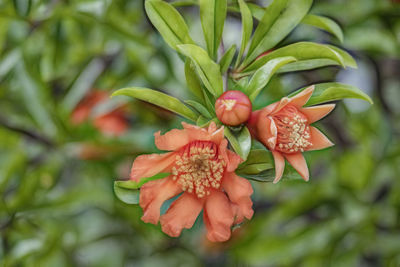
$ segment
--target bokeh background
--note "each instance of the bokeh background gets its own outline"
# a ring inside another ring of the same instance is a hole
[[[400,266],[400,4],[387,0],[315,0],[311,13],[331,17],[342,26],[345,38],[342,44],[327,33],[302,24],[282,43],[304,40],[335,44],[349,51],[357,59],[358,69],[342,69],[334,67],[275,76],[256,105],[262,106],[305,85],[328,81],[337,81],[356,85],[373,98],[375,105],[356,100],[339,102],[335,111],[317,125],[336,143],[335,147],[322,151],[305,153],[311,170],[310,182],[283,179],[279,184],[253,182],[255,217],[235,231],[231,240],[222,244],[209,243],[205,238],[201,218],[191,230],[185,230],[180,238],[169,238],[156,226],[143,223],[140,219],[142,212],[138,206],[124,204],[113,195],[113,181],[117,178],[127,178],[132,160],[140,153],[156,152],[153,142],[153,132],[179,127],[181,119],[166,111],[138,101],[109,100],[107,94],[116,89],[133,85],[158,89],[182,99],[189,97],[186,89],[182,61],[164,42],[146,18],[142,0],[0,0],[0,265],[6,266]],[[179,8],[188,22],[193,39],[204,44],[197,8],[180,1],[183,6]],[[230,14],[224,30],[224,43],[240,42],[240,22],[238,14]],[[270,1],[258,1],[264,5]]]

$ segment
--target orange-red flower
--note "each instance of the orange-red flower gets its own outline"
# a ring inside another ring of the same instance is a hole
[[[183,228],[191,228],[202,209],[203,217],[207,230],[207,236],[210,241],[219,242],[228,240],[231,235],[231,226],[235,223],[241,223],[245,218],[250,219],[253,214],[251,196],[253,191],[249,181],[236,175],[234,172],[241,160],[238,155],[226,148],[228,143],[224,136],[223,126],[219,130],[213,122],[207,129],[183,123],[183,130],[174,129],[161,136],[159,131],[155,135],[155,144],[161,150],[172,151],[162,154],[141,155],[135,159],[131,171],[131,179],[137,181],[144,177],[150,177],[162,172],[167,172],[171,173],[168,177],[148,182],[140,188],[140,204],[145,214],[141,217],[144,222],[156,224],[160,221],[162,229],[165,233],[173,237],[179,236]],[[165,214],[160,216],[160,208],[165,201],[176,196],[181,193],[178,199],[174,201]]]
[[[276,175],[274,180],[274,184],[281,179],[285,165],[285,159],[297,170],[304,180],[308,181],[309,177],[309,173],[307,165],[302,153],[303,151],[317,150],[332,146],[334,144],[328,138],[317,129],[309,125],[324,117],[334,109],[335,104],[328,104],[310,107],[303,107],[308,101],[314,90],[314,86],[311,86],[295,96],[291,98],[285,97],[279,101],[253,113],[249,123],[249,127],[252,135],[264,144],[272,153],[274,158]]]
[[[122,107],[118,107],[110,112],[97,116],[93,118],[93,125],[103,133],[105,134],[118,136],[124,133],[128,128],[128,123],[125,117],[125,114]],[[104,91],[92,91],[82,100],[74,110],[71,117],[71,122],[76,125],[80,124],[90,119],[91,113],[97,105],[106,101],[109,99],[109,94]]]

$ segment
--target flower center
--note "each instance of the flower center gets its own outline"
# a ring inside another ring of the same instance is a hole
[[[225,110],[228,111],[232,110],[235,105],[237,101],[234,99],[226,99],[222,100],[223,105],[225,106]]]
[[[308,123],[307,117],[303,114],[294,106],[288,105],[276,114],[273,117],[275,123],[277,128],[277,137],[276,150],[286,153],[294,153],[299,151],[302,152],[312,144],[310,140],[310,129]]]
[[[196,194],[200,198],[210,194],[211,188],[218,189],[220,186],[226,164],[221,155],[218,154],[218,148],[215,143],[207,141],[196,141],[188,144],[181,149],[181,153],[176,156],[175,164],[172,169],[172,178],[178,182],[182,186],[182,190],[187,192]]]

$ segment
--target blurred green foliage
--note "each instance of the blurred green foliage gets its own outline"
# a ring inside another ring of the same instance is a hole
[[[142,210],[137,206],[124,204],[114,197],[112,185],[116,177],[127,177],[133,159],[138,153],[155,151],[152,133],[180,125],[172,114],[138,101],[127,107],[128,132],[118,137],[103,135],[90,123],[74,126],[70,120],[72,110],[91,88],[108,91],[134,85],[160,89],[178,97],[185,96],[185,80],[181,61],[165,44],[146,18],[142,1],[113,0],[0,0],[0,264],[7,266],[242,266],[400,266],[400,260],[400,77],[400,6],[391,1],[377,0],[315,0],[311,13],[331,17],[343,27],[345,42],[341,46],[355,56],[359,70],[341,70],[335,67],[275,76],[256,104],[262,106],[310,82],[331,80],[352,82],[372,97],[375,104],[370,106],[357,101],[339,103],[335,111],[319,125],[336,144],[332,149],[306,153],[311,171],[311,179],[308,183],[298,180],[284,180],[277,185],[253,182],[255,217],[235,231],[232,240],[223,244],[212,244],[205,240],[200,222],[176,239],[167,237],[157,226],[143,223],[140,219]],[[302,24],[282,43],[290,43],[296,40],[313,40],[338,44],[335,38],[317,29]],[[195,40],[200,31],[197,7],[181,7]],[[235,39],[240,27],[238,14],[229,13],[224,35],[225,40]]]

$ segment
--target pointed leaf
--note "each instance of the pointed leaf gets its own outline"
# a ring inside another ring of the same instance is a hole
[[[235,66],[237,67],[243,55],[246,48],[251,37],[252,32],[253,28],[253,20],[251,12],[244,0],[238,0],[239,5],[240,9],[242,25],[242,36],[241,45],[238,57],[237,58],[236,64]]]
[[[256,150],[251,150],[246,161],[239,165],[238,170],[237,168],[236,173],[245,174],[257,174],[263,171],[274,168],[273,160],[272,157],[271,152],[268,151],[264,149],[254,149]]]
[[[191,109],[186,106],[178,99],[160,92],[151,89],[138,87],[132,87],[120,89],[114,92],[111,96],[123,95],[133,97],[143,101],[145,101],[161,107],[171,111],[193,121],[197,121],[197,116]]]
[[[212,117],[210,113],[209,112],[206,107],[204,107],[201,103],[191,100],[186,100],[185,103],[191,106],[203,116],[206,118],[211,119]]]
[[[315,89],[313,94],[305,106],[310,106],[323,103],[342,99],[347,98],[352,98],[361,99],[373,104],[372,99],[366,94],[362,91],[356,87],[349,85],[340,83],[336,83],[332,82],[333,83],[323,83],[315,85]],[[303,88],[298,90],[289,96],[293,96],[307,88],[308,87]]]
[[[222,77],[220,71],[220,66],[216,63],[210,58],[205,50],[198,46],[190,44],[183,45],[178,45],[177,47],[180,52],[184,55],[188,57],[192,60],[196,67],[197,72],[208,91],[215,96],[221,95],[223,91],[223,84]]]
[[[346,54],[346,59],[351,58],[345,51],[337,52],[340,48],[332,49],[330,46],[311,42],[299,42],[292,44],[288,45],[271,52],[259,58],[250,65],[243,70],[244,73],[251,72],[259,68],[271,59],[279,57],[291,56],[295,57],[298,61],[290,64],[300,64],[300,62],[304,60],[319,59],[327,59],[331,60],[330,62],[334,61],[337,65],[346,66],[346,63],[351,66],[354,66],[354,61],[345,61],[341,54],[341,53]]]
[[[303,18],[302,23],[304,24],[311,25],[326,31],[332,34],[341,42],[343,42],[343,33],[339,25],[334,21],[333,20],[326,17],[309,14],[308,14]]]
[[[225,73],[228,69],[232,61],[236,51],[236,46],[234,43],[225,53],[221,59],[220,62],[221,69],[221,73]]]
[[[219,43],[220,45],[224,24],[225,20],[227,11],[227,0],[199,0],[200,12],[200,16],[205,39],[207,45],[207,49],[211,58],[216,59]]]
[[[118,182],[114,182],[114,192],[118,199],[123,202],[127,204],[131,204],[131,205],[135,204],[139,204],[140,192],[138,189],[129,189],[122,187],[121,187],[116,183]]]
[[[225,136],[226,136],[235,152],[244,160],[246,160],[250,151],[251,147],[251,138],[249,130],[244,126],[240,131],[236,132],[232,130],[227,127],[225,127],[224,132]]]
[[[177,10],[171,5],[163,1],[159,0],[147,0],[145,3],[146,12],[150,20],[160,33],[164,39],[167,44],[172,48],[176,50],[176,46],[180,44],[190,44],[194,43],[189,34],[188,28],[184,20]]]
[[[266,8],[264,15],[255,31],[247,56],[242,65],[245,66],[251,62],[258,56],[264,52],[272,48],[276,45],[292,31],[307,13],[311,6],[313,0],[274,0],[271,5]]]
[[[278,69],[284,65],[297,60],[293,57],[282,57],[280,58],[276,58],[267,62],[264,66],[257,70],[251,79],[246,89],[246,93],[249,97],[253,102],[263,88],[267,85],[271,78]]]
[[[195,66],[191,59],[187,58],[185,61],[185,66],[184,66],[186,82],[189,89],[193,94],[194,95],[200,99],[203,100],[203,91],[200,80],[199,79],[195,71]]]

